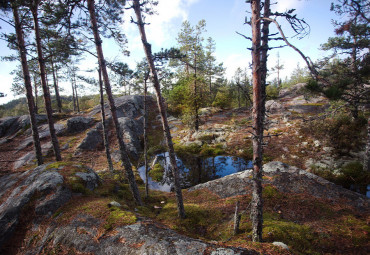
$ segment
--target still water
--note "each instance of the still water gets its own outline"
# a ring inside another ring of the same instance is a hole
[[[199,157],[188,157],[185,159],[176,158],[177,164],[179,171],[181,187],[186,188],[197,185],[197,184],[220,178],[237,172],[243,171],[247,169],[251,169],[253,166],[251,161],[246,161],[242,158],[231,156],[218,156],[214,157],[203,158]],[[164,170],[163,180],[160,182],[153,181],[151,177],[148,177],[149,189],[159,190],[168,192],[171,191],[172,185],[172,175],[169,166],[169,155],[167,151],[166,153],[157,154],[153,161],[152,166],[157,163],[161,164],[165,171]],[[143,166],[138,169],[140,176],[145,183],[145,167]]]

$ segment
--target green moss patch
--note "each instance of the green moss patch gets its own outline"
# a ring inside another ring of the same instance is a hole
[[[162,165],[158,163],[153,166],[153,168],[148,172],[150,173],[148,173],[151,178],[155,181],[160,182],[163,180],[164,169]]]
[[[87,214],[103,221],[101,227],[107,230],[112,229],[118,226],[134,224],[137,219],[134,213],[124,209],[124,205],[120,208],[116,207],[109,207],[108,205],[111,200],[107,198],[91,197],[81,197],[83,198],[75,199],[66,205],[56,212],[54,215],[58,216],[57,221],[62,224],[65,224],[71,221],[76,215],[81,214]]]

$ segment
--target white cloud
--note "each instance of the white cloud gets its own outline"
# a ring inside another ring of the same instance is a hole
[[[283,12],[290,9],[297,9],[297,10],[303,7],[305,2],[305,0],[280,0],[282,1],[277,1],[279,2],[275,5],[272,5],[272,9],[276,11]]]
[[[250,71],[249,67],[250,57],[245,54],[232,54],[227,57],[226,58],[224,62],[223,62],[225,67],[227,68],[225,74],[227,79],[231,80],[232,78],[235,74],[236,69],[239,67],[245,69],[243,68],[247,68],[248,72],[248,75],[250,75]]]
[[[154,47],[159,48],[173,46],[176,35],[178,32],[178,24],[187,19],[188,19],[189,7],[200,0],[161,0],[154,8],[157,14],[146,16],[145,22],[151,24],[146,26],[146,29],[148,40]],[[134,51],[134,50],[142,47],[140,44],[140,39],[138,35],[137,27],[130,22],[131,18],[135,16],[132,12],[125,14],[125,20],[124,29],[129,41],[128,47],[130,51]]]

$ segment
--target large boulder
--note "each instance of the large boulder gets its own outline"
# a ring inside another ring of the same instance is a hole
[[[23,116],[11,117],[7,117],[0,119],[0,137],[4,137],[13,135],[17,133],[20,130],[27,128],[30,124],[30,119],[29,115],[21,115]],[[36,115],[36,121],[39,122],[45,121],[47,120],[47,116],[45,115]]]
[[[98,186],[100,180],[98,176],[93,170],[83,167],[75,165],[68,165],[61,163],[54,163],[40,166],[21,174],[15,174],[8,176],[4,176],[0,178],[0,187],[6,187],[6,189],[0,189],[1,193],[1,198],[4,202],[0,205],[0,248],[10,237],[19,223],[21,218],[25,212],[25,208],[27,208],[27,214],[35,214],[35,217],[39,219],[50,216],[71,198],[72,192],[76,190],[80,192],[84,189],[92,189]]]
[[[143,136],[143,118],[140,118],[136,120],[128,117],[122,117],[118,119],[120,127],[120,129],[123,135],[124,141],[126,145],[126,148],[130,156],[134,159],[138,159],[139,155],[139,153],[142,149],[141,142],[141,140]]]
[[[143,112],[144,100],[144,96],[138,95],[125,95],[127,96],[123,96],[113,99],[115,100],[115,104],[117,111],[117,116],[118,118],[123,117],[136,118],[143,115],[144,111]],[[99,113],[100,113],[101,109],[100,105],[95,107],[90,111],[89,116],[93,116]],[[108,104],[105,104],[105,112],[107,116],[111,116],[110,109]],[[147,97],[148,101],[148,102],[152,103],[154,102],[154,98],[150,96]]]
[[[363,195],[346,189],[332,183],[320,177],[299,168],[282,163],[282,162],[275,161],[267,163],[263,166],[264,176],[269,177],[263,180],[263,184],[269,184],[274,186],[281,192],[294,194],[301,193],[315,197],[339,202],[344,199],[348,203],[360,209],[369,209],[370,203],[369,199]],[[251,194],[253,185],[252,180],[252,170],[245,170],[245,171],[233,174],[222,178],[197,185],[189,189],[189,191],[206,188],[222,197],[229,197],[237,195]]]
[[[78,117],[73,117],[67,120],[67,132],[70,133],[76,133],[84,131],[89,128],[94,124],[94,119],[90,117],[76,116]]]
[[[265,107],[267,112],[269,113],[273,113],[282,112],[284,109],[283,105],[279,102],[275,100],[269,100],[267,101],[266,102]]]
[[[279,93],[279,98],[293,98],[302,95],[302,91],[303,91],[306,85],[306,83],[299,83],[289,88],[281,89]]]
[[[92,129],[87,132],[85,137],[82,141],[78,146],[77,149],[80,150],[95,150],[100,148],[104,143],[104,141],[102,131],[102,125],[100,121],[96,126],[96,127]]]

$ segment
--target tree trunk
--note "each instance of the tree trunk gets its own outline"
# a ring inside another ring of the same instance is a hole
[[[239,233],[239,228],[241,217],[241,216],[239,212],[240,208],[239,210],[240,203],[238,200],[236,203],[234,218],[234,229],[233,234],[236,235]]]
[[[198,115],[199,107],[198,93],[197,80],[197,58],[195,53],[194,64],[194,106],[195,124],[195,130],[198,131],[199,129],[199,113]]]
[[[265,110],[266,93],[266,89],[267,83],[266,85],[267,69],[268,50],[269,30],[269,26],[270,22],[266,20],[263,21],[262,31],[262,35],[261,42],[262,40],[261,51],[261,81],[262,91],[261,95],[262,99],[262,122],[265,123],[265,116],[266,108]],[[265,0],[264,5],[264,16],[265,18],[269,18],[270,14],[270,0]]]
[[[76,78],[75,80],[75,87],[74,85],[75,90],[76,104],[77,108],[77,112],[80,112],[79,100],[77,88]]]
[[[105,117],[104,97],[103,92],[103,84],[101,74],[101,69],[99,65],[98,75],[99,77],[99,82],[100,100],[101,112],[102,124],[103,130],[104,144],[108,166],[110,172],[113,173],[113,169],[114,170],[109,147],[109,142],[108,129]]]
[[[140,4],[138,0],[133,0],[133,7],[135,11],[137,19],[137,23],[140,33],[142,42],[151,73],[152,73],[152,80],[156,93],[158,107],[160,111],[164,133],[168,147],[171,167],[174,179],[174,185],[176,196],[177,201],[178,213],[180,218],[185,218],[186,216],[183,203],[182,193],[181,189],[177,164],[171,135],[168,123],[167,118],[166,108],[161,94],[159,82],[156,69],[154,63],[151,50],[151,45],[147,41],[144,26],[141,15]]]
[[[39,0],[33,2],[31,10],[33,18],[35,35],[36,44],[38,57],[39,66],[41,79],[41,83],[43,90],[44,100],[47,116],[50,133],[51,139],[56,160],[61,161],[62,160],[60,152],[59,144],[58,139],[56,135],[52,114],[52,109],[50,97],[49,89],[47,85],[45,67],[45,62],[42,51],[42,44],[41,40],[39,24],[38,19],[38,12]]]
[[[88,0],[87,3],[90,16],[90,20],[94,36],[95,43],[98,56],[99,64],[101,68],[106,91],[108,98],[110,106],[112,116],[120,149],[120,154],[123,165],[125,169],[126,177],[129,183],[131,191],[135,201],[138,205],[142,205],[142,203],[138,187],[137,186],[130,161],[127,152],[120,128],[117,116],[115,102],[112,94],[111,87],[102,48],[102,41],[99,34],[95,13],[95,0]]]
[[[53,59],[51,56],[51,63],[53,78],[53,82],[55,93],[57,104],[59,114],[60,113],[62,112],[62,106],[61,99],[59,94],[59,90],[57,81],[56,72],[54,65]]]
[[[76,112],[76,103],[75,92],[74,85],[75,87],[74,82],[73,74],[70,75],[72,75],[71,80],[72,95],[73,99],[73,111]]]
[[[13,14],[15,25],[17,41],[18,45],[18,49],[21,59],[22,69],[23,73],[23,77],[26,91],[27,102],[29,113],[30,118],[30,122],[35,152],[38,165],[43,165],[43,160],[41,147],[37,125],[35,106],[32,92],[32,88],[30,75],[27,60],[26,48],[25,45],[22,28],[19,17],[18,8],[14,3],[12,6]]]
[[[145,188],[146,198],[150,197],[149,196],[148,174],[148,170],[147,153],[148,148],[147,133],[147,78],[149,77],[145,76],[144,79],[144,135],[143,133],[144,141],[144,158],[145,176]]]
[[[259,19],[260,17],[260,0],[251,0],[252,18],[251,22],[252,30],[252,58],[253,72],[252,76],[253,80],[253,129],[254,133],[253,138],[253,190],[251,208],[252,232],[252,238],[254,242],[262,242],[262,236],[263,212],[262,189],[262,156],[263,126],[263,108],[261,76],[261,32]]]
[[[367,129],[367,136],[366,149],[364,163],[364,171],[366,171],[370,173],[370,117],[368,118]]]
[[[37,84],[36,77],[35,75],[33,76],[34,80],[34,99],[35,97],[34,104],[35,102],[34,106],[35,104],[34,110],[35,114],[38,114],[38,95]]]

